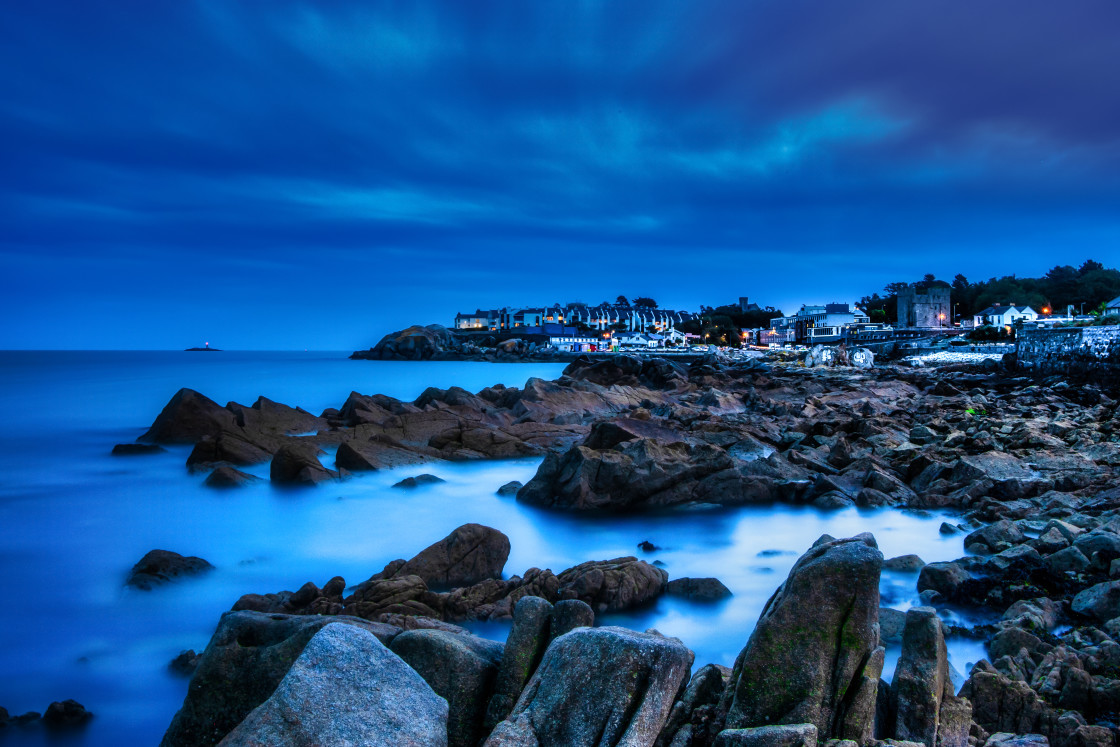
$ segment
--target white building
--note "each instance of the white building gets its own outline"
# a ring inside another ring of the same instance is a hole
[[[1107,303],[1104,312],[1105,315],[1120,315],[1120,295]]]
[[[1039,318],[1038,313],[1029,306],[1025,306],[993,304],[973,316],[973,323],[975,327],[988,325],[993,326],[1011,326],[1017,321],[1033,321]]]
[[[599,336],[585,335],[550,335],[549,341],[551,345],[561,351],[568,352],[590,352],[597,351],[601,342]]]
[[[643,349],[654,349],[663,346],[664,339],[660,335],[636,332],[616,334],[613,338],[614,344],[623,350],[628,349],[636,350]]]

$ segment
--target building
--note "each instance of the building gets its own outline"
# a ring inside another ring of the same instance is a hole
[[[1029,306],[1018,306],[1013,304],[1005,306],[997,303],[984,309],[973,316],[973,323],[975,327],[984,326],[1010,326],[1019,321],[1031,322],[1039,318],[1038,313]]]
[[[952,327],[950,295],[950,287],[934,286],[921,290],[913,285],[899,291],[897,295],[897,327],[902,328],[931,328]]]
[[[749,302],[749,297],[739,297],[739,305],[741,313],[747,313],[761,311],[761,308],[755,303]]]
[[[629,349],[634,350],[654,349],[664,346],[664,338],[656,334],[641,332],[625,332],[614,335],[613,340],[614,344],[621,350],[625,350]]]
[[[836,342],[844,339],[846,331],[854,327],[861,327],[870,324],[870,319],[862,310],[847,303],[830,303],[823,305],[803,305],[794,316],[771,319],[771,331],[767,338],[768,342],[759,344],[769,344],[769,340],[793,341],[806,344],[818,344],[828,342]]]
[[[455,318],[454,328],[460,330],[476,330],[480,331],[497,330],[500,324],[501,314],[500,310],[477,310],[472,313],[458,313]]]
[[[1120,315],[1120,296],[1119,296],[1106,303],[1104,313],[1106,315]]]
[[[513,308],[508,307],[490,312],[479,311],[474,314],[458,314],[455,323],[455,329],[488,329],[513,330],[522,327],[536,327],[550,323],[565,324],[603,331],[607,330],[648,332],[662,334],[695,317],[691,312],[633,306],[602,304],[593,307],[582,303],[550,306]],[[482,320],[492,314],[496,321],[492,327],[482,326]]]
[[[565,352],[595,352],[599,350],[602,341],[599,336],[575,331],[572,333],[550,334],[549,343],[558,350]]]

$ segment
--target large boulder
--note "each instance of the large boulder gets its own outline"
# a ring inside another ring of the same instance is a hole
[[[440,630],[429,629],[403,632],[392,641],[390,648],[418,673],[437,695],[445,699],[448,705],[447,738],[449,747],[476,747],[484,736],[483,725],[487,705],[503,654],[503,644],[470,635],[464,635]]]
[[[817,747],[817,728],[811,724],[791,724],[739,729],[730,729],[719,732],[713,747]]]
[[[690,671],[694,655],[677,640],[650,633],[641,633],[614,627],[597,628],[579,628],[554,640],[510,716],[498,725],[485,744],[489,747],[535,746],[540,747],[591,747],[599,745],[653,745]]]
[[[386,644],[401,631],[395,627],[348,617],[296,616],[241,611],[224,613],[191,679],[183,705],[172,721],[160,744],[164,747],[191,747],[217,744],[255,708],[269,698],[313,636],[329,623],[340,623],[359,627],[375,635]]]
[[[1103,622],[1120,616],[1120,581],[1109,581],[1094,585],[1082,591],[1075,596],[1072,602],[1072,608],[1074,612]]]
[[[214,569],[209,562],[199,557],[191,556],[183,556],[175,552],[157,549],[148,552],[142,559],[133,566],[126,581],[127,586],[146,591],[180,577],[198,575]]]
[[[897,739],[944,747],[967,747],[972,706],[965,700],[957,698],[952,684],[946,646],[941,622],[932,608],[918,607],[907,611],[901,653],[891,686],[892,709],[895,714],[894,735]]]
[[[451,332],[446,327],[434,324],[426,326],[414,326],[385,335],[371,350],[355,352],[351,357],[356,358],[391,360],[426,360],[443,358],[458,351],[460,347]]]
[[[879,583],[883,557],[869,536],[819,543],[797,561],[785,582],[768,602],[749,641],[737,659],[723,705],[727,709],[726,728],[737,729],[779,724],[814,724],[823,740],[833,737],[864,742],[872,735],[878,684],[884,659],[878,631]]]
[[[150,428],[139,440],[150,443],[171,444],[193,444],[207,436],[215,437],[223,431],[235,429],[236,419],[233,413],[196,391],[184,387],[178,391],[163,409]]]
[[[421,577],[429,587],[457,587],[468,586],[490,579],[500,579],[511,549],[509,538],[499,530],[472,523],[460,526],[443,539],[426,548],[397,569],[393,577],[413,575]]]
[[[368,631],[351,625],[326,625],[310,641],[270,697],[247,716],[220,744],[226,747],[303,747],[310,744],[325,747],[348,747],[352,745],[393,745],[403,747],[440,747],[447,744],[448,703],[431,690],[425,680]]]

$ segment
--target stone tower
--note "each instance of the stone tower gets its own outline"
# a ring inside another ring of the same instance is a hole
[[[933,287],[920,291],[914,285],[900,291],[897,296],[898,328],[952,328],[950,295],[950,287]]]

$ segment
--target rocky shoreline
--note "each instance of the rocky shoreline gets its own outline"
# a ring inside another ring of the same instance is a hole
[[[774,595],[731,672],[710,665],[689,676],[692,655],[681,643],[655,633],[588,627],[601,612],[645,605],[661,594],[707,587],[716,579],[675,579],[636,557],[586,562],[558,574],[537,568],[503,579],[509,539],[487,526],[467,525],[410,559],[395,561],[354,588],[338,577],[296,591],[245,595],[223,619],[195,672],[186,702],[163,744],[389,744],[643,744],[664,746],[909,741],[933,745],[1116,745],[1120,694],[1120,442],[1115,391],[967,365],[934,368],[807,368],[778,361],[675,361],[617,356],[605,361],[577,360],[554,383],[531,379],[523,389],[427,390],[412,403],[353,393],[341,407],[316,415],[261,399],[252,406],[220,405],[184,389],[163,410],[142,442],[195,444],[187,466],[238,480],[237,466],[272,460],[272,481],[303,485],[346,478],[353,471],[457,460],[544,456],[536,477],[517,490],[517,500],[561,511],[599,513],[665,510],[689,504],[809,503],[822,508],[852,506],[950,509],[961,514],[944,532],[966,531],[967,556],[951,563],[912,564],[925,608],[879,613],[879,573],[884,561],[872,537],[817,541]],[[989,653],[957,688],[946,660],[944,635],[962,633],[939,620],[952,610],[977,610],[994,620],[966,631],[985,640]],[[513,628],[502,651],[455,626],[458,621],[512,618]],[[418,677],[396,695],[377,690],[403,712],[368,700],[371,678],[385,684],[400,660]],[[332,705],[313,701],[323,692],[344,693],[358,719],[292,719]],[[881,682],[883,640],[900,638],[903,651],[892,683]],[[346,681],[335,663],[357,657],[365,661],[362,682]],[[319,447],[338,444],[333,470],[319,461]],[[237,707],[198,706],[196,698],[234,699]],[[230,640],[253,664],[225,659]],[[242,669],[259,673],[241,686],[229,678]]]

